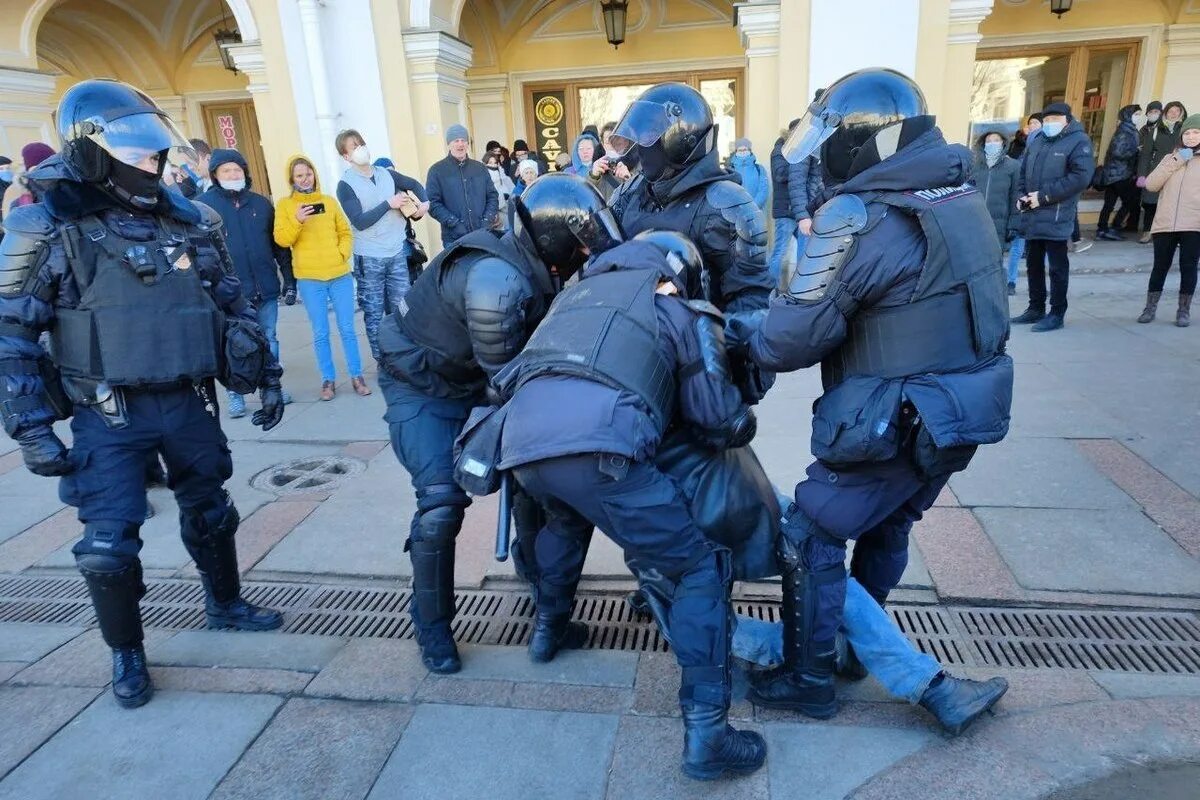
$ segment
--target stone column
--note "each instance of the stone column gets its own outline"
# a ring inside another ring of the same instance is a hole
[[[504,74],[473,77],[469,79],[466,95],[469,111],[471,132],[476,139],[475,155],[480,155],[484,144],[490,139],[495,139],[505,146],[510,148],[513,138],[525,138],[519,134],[515,136],[508,123],[509,90],[508,76]]]
[[[403,44],[408,63],[413,115],[417,134],[417,146],[423,170],[446,155],[445,131],[452,124],[468,124],[467,101],[468,82],[464,74],[471,64],[473,53],[470,45],[442,31],[434,30],[416,30],[403,33]],[[471,135],[475,139],[485,132],[472,130]],[[479,141],[480,147],[486,139]]]
[[[947,52],[939,106],[934,109],[940,126],[948,141],[966,142],[969,132],[969,114],[977,47],[982,38],[979,32],[979,25],[991,14],[994,0],[951,0],[949,11],[949,32],[947,38]]]
[[[1166,42],[1167,48],[1166,65],[1161,96],[1163,103],[1178,99],[1192,113],[1200,112],[1200,85],[1196,82],[1200,74],[1200,24],[1178,24],[1167,27]]]
[[[12,68],[0,68],[0,152],[19,162],[21,148],[30,142],[41,141],[50,144],[57,150],[60,146],[54,128],[51,115],[55,109],[55,76],[41,72]]]
[[[312,154],[313,158],[321,162],[330,187],[337,185],[334,179],[345,169],[345,164],[334,151],[333,144],[338,129],[337,114],[331,99],[321,26],[321,0],[298,0],[299,9],[315,109],[320,136],[321,152]]]
[[[746,73],[742,100],[745,106],[746,136],[750,138],[763,164],[777,137],[781,122],[781,85],[779,65],[781,12],[779,0],[768,0],[764,2],[748,2],[735,4],[735,19],[746,54]]]

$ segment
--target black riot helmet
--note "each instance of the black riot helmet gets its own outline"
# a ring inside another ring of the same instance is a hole
[[[637,234],[633,239],[649,242],[663,252],[669,265],[676,276],[686,285],[689,277],[700,275],[703,268],[703,258],[697,246],[686,236],[676,231],[668,230],[650,229]]]
[[[639,149],[643,172],[650,181],[672,176],[688,165],[700,160],[715,147],[716,132],[710,107],[698,91],[682,83],[662,83],[648,89],[628,107],[610,138],[611,149],[617,157],[624,158],[635,146]]]
[[[161,177],[168,160],[168,151],[175,150],[194,158],[194,153],[186,139],[167,115],[143,92],[125,83],[107,79],[93,79],[74,84],[61,98],[56,115],[57,130],[63,144],[62,157],[83,182],[96,184],[124,204],[137,209],[151,209],[158,203]],[[136,166],[153,154],[159,154],[156,174]]]
[[[870,68],[850,73],[831,85],[810,106],[807,112],[785,142],[782,153],[789,162],[797,163],[814,154],[820,159],[827,174],[836,181],[844,181],[893,155],[921,134],[933,128],[934,118],[928,114],[925,98],[915,81],[892,69]]]
[[[584,178],[560,173],[552,173],[538,177],[517,199],[514,225],[517,235],[528,235],[545,265],[556,269],[560,279],[565,281],[585,263],[589,255],[602,253],[623,241],[621,230],[598,190]]]

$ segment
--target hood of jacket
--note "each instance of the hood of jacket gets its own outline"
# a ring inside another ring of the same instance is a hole
[[[593,161],[599,157],[601,149],[598,139],[590,133],[586,132],[579,135],[573,143],[571,152],[572,166],[574,169],[582,174],[590,169],[590,165],[585,165],[582,161],[579,155],[579,145],[585,139],[591,140],[594,148],[593,153]]]
[[[1131,104],[1123,107],[1119,110],[1118,115],[1119,122],[1122,124],[1126,123],[1133,124],[1133,115],[1140,110],[1140,106],[1136,104]]]
[[[668,264],[663,252],[656,246],[644,240],[630,240],[614,247],[595,257],[584,267],[581,278],[585,280],[596,275],[623,270],[651,270],[657,272],[663,280],[671,282],[677,287],[680,297],[686,300],[687,296],[682,278],[674,273]]]
[[[209,176],[212,182],[212,186],[229,197],[239,196],[250,190],[252,186],[252,179],[246,159],[237,150],[220,148],[213,151],[210,158],[210,165]],[[247,184],[241,192],[231,192],[220,187],[216,174],[218,167],[230,163],[234,163],[241,167]]]
[[[823,194],[822,203],[837,194],[876,191],[902,191],[962,185],[972,175],[973,159],[971,151],[963,145],[947,143],[939,128],[935,127],[919,136],[910,144],[892,156],[854,176],[844,183],[827,188]]]
[[[312,167],[314,174],[314,188],[312,194],[317,195],[322,193],[319,173],[313,161],[305,155],[301,153],[295,153],[287,159],[284,177],[285,185],[290,186],[290,196],[295,197],[304,197],[306,195],[297,191],[293,185],[292,174],[295,164],[300,161],[304,161]]]
[[[650,183],[649,189],[656,199],[663,204],[697,187],[723,180],[730,180],[741,184],[741,179],[737,172],[724,170],[720,165],[718,151],[714,148],[701,159],[689,165],[672,177],[659,179]]]

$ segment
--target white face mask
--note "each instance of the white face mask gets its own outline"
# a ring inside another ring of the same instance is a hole
[[[361,166],[365,166],[371,162],[370,150],[364,145],[360,145],[352,151],[351,158],[353,163]]]
[[[1139,113],[1132,116],[1132,124],[1136,127],[1141,127],[1144,123],[1146,119],[1145,116]]]
[[[1147,121],[1151,123],[1157,122],[1160,118],[1160,112],[1149,112],[1146,117]]]
[[[246,181],[244,177],[240,179],[232,180],[220,180],[219,184],[223,190],[236,193],[240,192],[246,188]]]

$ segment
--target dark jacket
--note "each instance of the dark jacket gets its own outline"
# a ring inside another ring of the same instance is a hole
[[[1095,160],[1091,142],[1078,120],[1072,120],[1058,136],[1049,138],[1044,131],[1029,142],[1021,164],[1019,191],[1021,196],[1037,191],[1040,205],[1036,208],[1022,212],[1019,217],[1019,228],[1024,238],[1068,242],[1074,229],[1079,197],[1089,187],[1095,168]]]
[[[998,240],[1002,245],[1016,236],[1017,213],[1017,201],[1020,195],[1018,190],[1020,163],[1007,155],[1001,155],[999,160],[990,168],[983,153],[979,152],[976,156],[972,181],[984,195],[989,213],[994,223]]]
[[[0,295],[0,318],[10,330],[0,334],[0,364],[13,365],[24,359],[36,359],[44,355],[37,334],[54,327],[57,310],[78,308],[82,298],[65,252],[61,230],[67,223],[94,214],[107,229],[134,241],[150,241],[161,235],[159,216],[188,226],[195,257],[193,262],[215,303],[226,315],[239,317],[251,326],[257,326],[255,310],[243,297],[237,277],[223,273],[218,252],[198,226],[203,222],[204,209],[174,192],[160,191],[160,201],[154,212],[130,212],[91,184],[80,183],[58,155],[42,163],[31,175],[45,192],[42,203],[24,207],[8,216],[8,233],[4,243],[20,241],[17,235],[43,241],[46,249],[32,269],[31,279],[19,293]],[[0,381],[7,382],[15,398],[42,396],[42,379],[39,375],[11,374],[0,368]],[[34,404],[14,421],[10,434],[17,435],[26,429],[53,422],[53,416],[45,404]],[[25,254],[0,251],[0,274],[4,273],[8,261]],[[278,365],[269,357],[270,370],[278,376]]]
[[[1015,160],[1020,160],[1024,154],[1027,146],[1027,135],[1022,128],[1018,128],[1009,143],[1006,153],[1007,156]]]
[[[771,170],[773,187],[772,204],[772,214],[774,218],[791,218],[797,220],[810,218],[809,205],[819,196],[822,185],[822,178],[819,164],[815,159],[809,158],[795,164],[788,162],[782,153],[782,147],[785,141],[784,137],[780,137],[776,142],[771,154]]]
[[[976,353],[977,361],[963,373],[960,367],[928,368],[899,378],[871,377],[870,373],[841,377],[826,369],[839,363],[839,350],[863,330],[857,325],[859,315],[905,306],[915,297],[947,277],[946,273],[925,274],[931,247],[918,218],[881,201],[866,203],[866,221],[824,293],[814,298],[781,295],[774,297],[765,317],[736,334],[735,348],[748,348],[751,358],[764,369],[787,372],[822,363],[825,393],[814,406],[813,443],[833,447],[845,438],[884,442],[888,438],[874,425],[889,414],[893,420],[904,397],[914,402],[926,424],[953,439],[952,445],[998,440],[1007,428],[1011,385],[1011,361],[1002,352],[1007,324],[1000,250],[997,244],[973,245],[986,231],[965,230],[963,226],[986,226],[987,220],[977,191],[966,185],[973,169],[971,151],[960,145],[948,145],[937,128],[926,131],[893,156],[835,186],[827,187],[821,199],[853,194],[869,202],[873,192],[912,195],[929,204],[943,204],[941,214],[955,241],[971,241],[972,247],[955,255],[980,268],[979,280],[994,280],[994,285],[978,296],[995,301],[963,313],[974,331],[976,311],[994,339],[976,347],[997,347],[1000,352]],[[925,351],[926,361],[942,358],[943,351]],[[946,341],[964,336],[964,331],[946,331]],[[865,453],[842,462],[873,460]],[[962,381],[941,380],[952,374],[960,375]]]
[[[725,312],[765,307],[774,283],[766,267],[766,218],[738,182],[737,173],[728,173],[719,166],[717,151],[713,151],[670,178],[655,181],[631,180],[611,199],[610,204],[627,237],[648,229],[675,230],[691,238],[701,252],[706,269],[711,279],[709,300]]]
[[[1144,126],[1140,136],[1140,152],[1137,164],[1137,177],[1146,177],[1156,168],[1163,158],[1175,149],[1182,131],[1182,118],[1173,130],[1163,117],[1156,124]],[[1158,193],[1143,189],[1142,202],[1150,204],[1157,203]]]
[[[1108,145],[1101,174],[1102,183],[1105,187],[1136,177],[1139,156],[1140,135],[1132,120],[1133,113],[1138,109],[1137,105],[1129,105],[1119,111],[1119,124]]]
[[[213,152],[210,170],[214,175],[212,188],[194,198],[216,210],[223,220],[227,246],[244,294],[251,303],[278,298],[282,290],[279,265],[284,259],[283,250],[274,243],[274,207],[269,199],[250,190],[251,180],[246,160],[235,150],[218,149]],[[235,194],[220,187],[215,178],[216,168],[227,163],[235,163],[241,166],[246,175],[246,188]]]
[[[485,166],[481,162],[468,158],[460,162],[450,155],[430,167],[426,182],[426,188],[431,216],[441,224],[441,236],[444,247],[471,231],[489,227],[495,219],[499,206],[497,193]]]
[[[637,460],[649,460],[657,450],[662,433],[642,399],[629,391],[585,378],[563,375],[534,378],[519,389],[508,404],[502,444],[502,467],[507,468],[562,455],[597,452],[616,453]],[[724,372],[695,368],[705,363],[697,328],[701,313],[689,306],[683,294],[655,296],[655,307],[658,323],[658,351],[670,366],[677,382],[675,420],[704,432],[707,438],[717,438],[736,429],[748,412],[740,393]],[[646,242],[630,241],[596,258],[583,273],[583,281],[610,271],[647,269],[660,271],[666,281],[675,278],[660,251]],[[550,420],[545,413],[549,407],[557,410]]]

